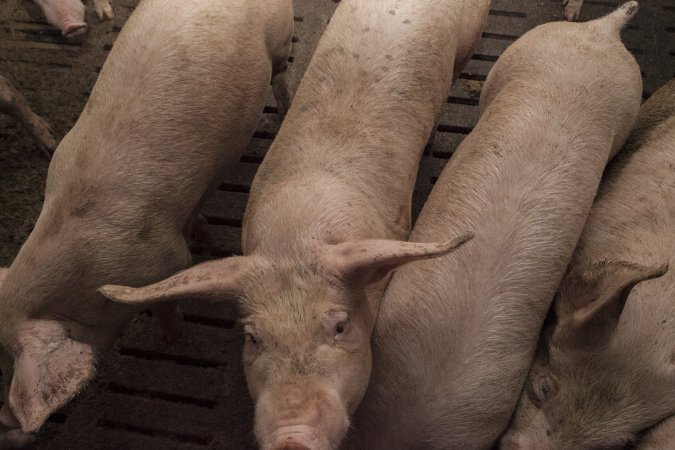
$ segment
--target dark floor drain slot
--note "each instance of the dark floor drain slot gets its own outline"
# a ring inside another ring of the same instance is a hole
[[[236,322],[235,320],[201,316],[192,315],[188,314],[184,314],[184,321],[197,324],[204,325],[221,328],[232,329]]]
[[[188,365],[207,368],[216,368],[224,365],[224,363],[198,358],[184,356],[174,355],[148,350],[135,349],[126,347],[121,347],[119,353],[124,356],[131,356],[148,360],[154,360],[169,361],[184,365]]]
[[[520,36],[516,35],[501,34],[497,33],[483,32],[482,37],[486,39],[493,39],[502,40],[513,41],[517,40]]]
[[[461,134],[468,134],[472,131],[472,127],[468,127],[449,125],[441,124],[437,127],[437,131],[442,132],[447,132]]]
[[[221,183],[218,188],[218,190],[232,192],[247,193],[247,195],[250,191],[250,187],[245,185],[229,183]]]
[[[237,228],[242,228],[242,220],[240,219],[225,218],[219,217],[209,216],[205,216],[209,225],[222,225]]]
[[[527,14],[523,12],[512,11],[498,10],[490,9],[489,11],[489,15],[516,18],[527,18]]]
[[[458,97],[450,96],[447,100],[448,103],[473,106],[478,106],[480,100],[472,98]]]
[[[146,435],[147,436],[164,436],[172,438],[179,442],[207,446],[211,440],[198,436],[172,432],[154,428],[102,419],[97,423],[100,427],[108,429],[119,430]]]
[[[202,399],[175,394],[171,394],[152,390],[132,388],[116,384],[117,383],[108,383],[107,388],[113,393],[145,398],[145,399],[162,400],[168,401],[174,403],[192,405],[212,409],[216,406],[216,402],[212,400]]]

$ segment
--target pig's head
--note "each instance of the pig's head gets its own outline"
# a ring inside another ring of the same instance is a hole
[[[256,404],[255,434],[263,449],[329,450],[338,447],[349,426],[349,416],[354,412],[368,385],[371,365],[370,339],[375,319],[372,305],[368,304],[366,292],[369,286],[383,280],[391,270],[405,263],[447,254],[471,238],[471,234],[442,244],[423,244],[384,240],[361,240],[330,245],[321,244],[300,259],[251,255],[208,262],[179,273],[160,283],[137,289],[106,285],[100,291],[111,299],[126,303],[150,303],[194,297],[217,300],[236,299],[239,303],[245,335],[243,358],[249,391]]]
[[[665,396],[669,379],[672,384],[672,373],[664,366],[663,374],[654,374],[654,367],[642,364],[626,349],[617,348],[614,338],[619,319],[630,292],[638,283],[662,276],[667,270],[667,266],[648,267],[622,262],[605,262],[567,273],[559,289],[553,310],[545,325],[530,373],[509,431],[500,443],[503,450],[523,449],[566,450],[622,449],[636,438],[637,433],[661,419],[668,413],[663,408],[671,408],[660,401],[665,397],[672,397],[672,390]],[[637,354],[643,350],[633,349]]]

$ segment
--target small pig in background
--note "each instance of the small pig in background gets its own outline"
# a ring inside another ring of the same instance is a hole
[[[567,21],[575,21],[579,19],[583,2],[583,0],[563,0],[562,3],[564,7],[564,15]]]
[[[187,242],[190,224],[205,196],[220,183],[225,168],[237,161],[251,138],[262,113],[271,77],[276,92],[283,92],[293,30],[292,0],[142,0],[121,31],[103,67],[81,116],[54,153],[48,174],[43,208],[34,228],[0,285],[0,365],[5,386],[0,425],[21,428],[26,433],[37,431],[49,415],[76,395],[94,376],[97,355],[111,345],[138,309],[107,301],[96,289],[107,282],[143,285],[159,280],[192,264]],[[160,318],[177,319],[166,307]],[[285,92],[280,103],[291,97]]]
[[[34,0],[41,8],[49,23],[60,29],[64,37],[71,38],[84,34],[88,29],[88,25],[85,21],[85,7],[81,0]],[[112,8],[108,0],[92,0],[94,4],[97,15],[99,19],[112,19],[114,16]]]
[[[623,150],[608,169],[569,268],[555,299],[550,322],[544,329],[530,374],[509,432],[502,442],[503,449],[575,449],[622,448],[636,440],[640,432],[675,414],[675,270],[666,270],[675,260],[675,80],[671,80],[643,105],[636,127]]]
[[[4,77],[0,75],[0,111],[14,117],[31,135],[39,146],[43,153],[49,158],[56,147],[57,143],[47,122],[31,110],[22,94],[18,92],[10,82]]]
[[[221,300],[238,300],[246,337],[243,359],[249,390],[256,405],[255,435],[263,450],[325,450],[338,448],[349,427],[349,419],[367,388],[371,365],[370,338],[385,283],[391,270],[405,263],[449,253],[472,237],[464,229],[440,242],[427,244],[399,241],[408,237],[411,218],[411,199],[420,157],[444,105],[453,78],[470,58],[488,12],[489,0],[343,0],[338,6],[316,50],[285,121],[255,177],[243,225],[243,256],[204,263],[151,286],[135,289],[108,285],[101,290],[114,300],[130,303],[151,303],[194,297]]]
[[[671,449],[675,443],[675,415],[647,431],[641,439],[636,448],[638,450],[667,450]]]
[[[620,41],[619,31],[637,11],[637,2],[631,2],[608,16],[583,24],[556,22],[534,28],[511,45],[496,62],[482,89],[479,122],[459,147],[436,183],[409,239],[417,241],[441,241],[465,229],[476,229],[476,237],[459,253],[401,268],[394,274],[383,298],[373,337],[373,372],[370,385],[356,414],[348,447],[355,449],[491,449],[507,427],[526,378],[544,318],[575,247],[607,163],[625,141],[638,114],[642,89],[639,66]]]

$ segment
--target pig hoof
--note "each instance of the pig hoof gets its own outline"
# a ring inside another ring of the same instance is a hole
[[[44,120],[40,118],[33,126],[35,138],[39,145],[42,152],[50,159],[57,146],[57,142],[50,127]]]
[[[563,2],[565,19],[568,21],[575,21],[579,19],[583,0],[564,0]]]
[[[88,30],[88,25],[82,21],[77,23],[72,23],[65,25],[62,31],[62,36],[69,38],[73,38],[85,34]]]
[[[100,20],[104,19],[104,17],[109,20],[114,19],[114,14],[111,6],[108,0],[94,0],[94,4],[97,15]]]

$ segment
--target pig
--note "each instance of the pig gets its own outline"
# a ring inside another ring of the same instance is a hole
[[[412,193],[421,154],[444,105],[454,75],[469,60],[487,14],[489,0],[421,0],[409,3],[392,0],[341,0],[316,50],[281,129],[255,177],[243,222],[242,243],[244,255],[204,263],[159,283],[135,289],[122,286],[103,286],[102,293],[119,302],[150,304],[190,297],[239,302],[245,337],[243,357],[248,388],[256,406],[254,431],[261,448],[268,450],[337,450],[349,426],[349,420],[367,387],[371,364],[370,338],[382,292],[390,271],[402,264],[449,253],[471,238],[470,230],[458,230],[456,236],[434,243],[405,242],[410,230]]]
[[[463,229],[474,229],[476,236],[462,252],[400,269],[389,282],[377,319],[373,339],[373,368],[370,386],[356,414],[348,449],[490,449],[507,427],[528,372],[542,322],[579,237],[606,164],[626,139],[637,115],[641,98],[641,80],[637,63],[620,41],[619,30],[634,14],[638,5],[633,1],[607,17],[583,24],[560,22],[541,25],[525,34],[507,49],[492,68],[481,92],[479,121],[441,173],[409,239],[417,241],[441,241]]]
[[[34,113],[28,105],[22,94],[4,77],[0,75],[0,112],[8,114],[15,118],[29,132],[36,142],[43,153],[50,158],[52,153],[56,147],[57,142],[52,133],[51,127],[43,118]]]
[[[85,21],[85,7],[81,0],[33,0],[39,5],[43,12],[49,23],[60,29],[63,37],[72,38],[86,33],[88,29],[88,25]],[[114,15],[112,8],[108,0],[93,0],[96,12],[99,19],[113,19]]]
[[[564,15],[566,20],[571,21],[575,21],[579,19],[582,5],[584,0],[563,0],[562,3],[564,7]]]
[[[636,450],[667,450],[672,447],[673,443],[675,443],[675,415],[649,430],[641,440]]]
[[[535,358],[509,432],[503,439],[502,449],[574,449],[621,448],[636,441],[640,432],[675,414],[675,269],[667,270],[675,261],[675,125],[675,81],[671,81],[644,103],[636,127],[622,152],[608,169],[569,268],[561,284],[552,309],[551,317],[543,331]]]
[[[92,379],[97,356],[110,346],[138,309],[110,302],[96,291],[104,283],[148,284],[192,265],[187,244],[189,225],[206,194],[217,186],[225,168],[237,161],[260,121],[271,76],[277,91],[283,90],[293,30],[292,0],[144,0],[130,17],[108,56],[81,116],[54,153],[47,178],[44,206],[35,226],[7,273],[0,291],[0,358],[6,398],[0,412],[0,425],[20,426],[25,433],[37,431],[51,412],[65,404]],[[171,307],[159,312],[171,325]]]

